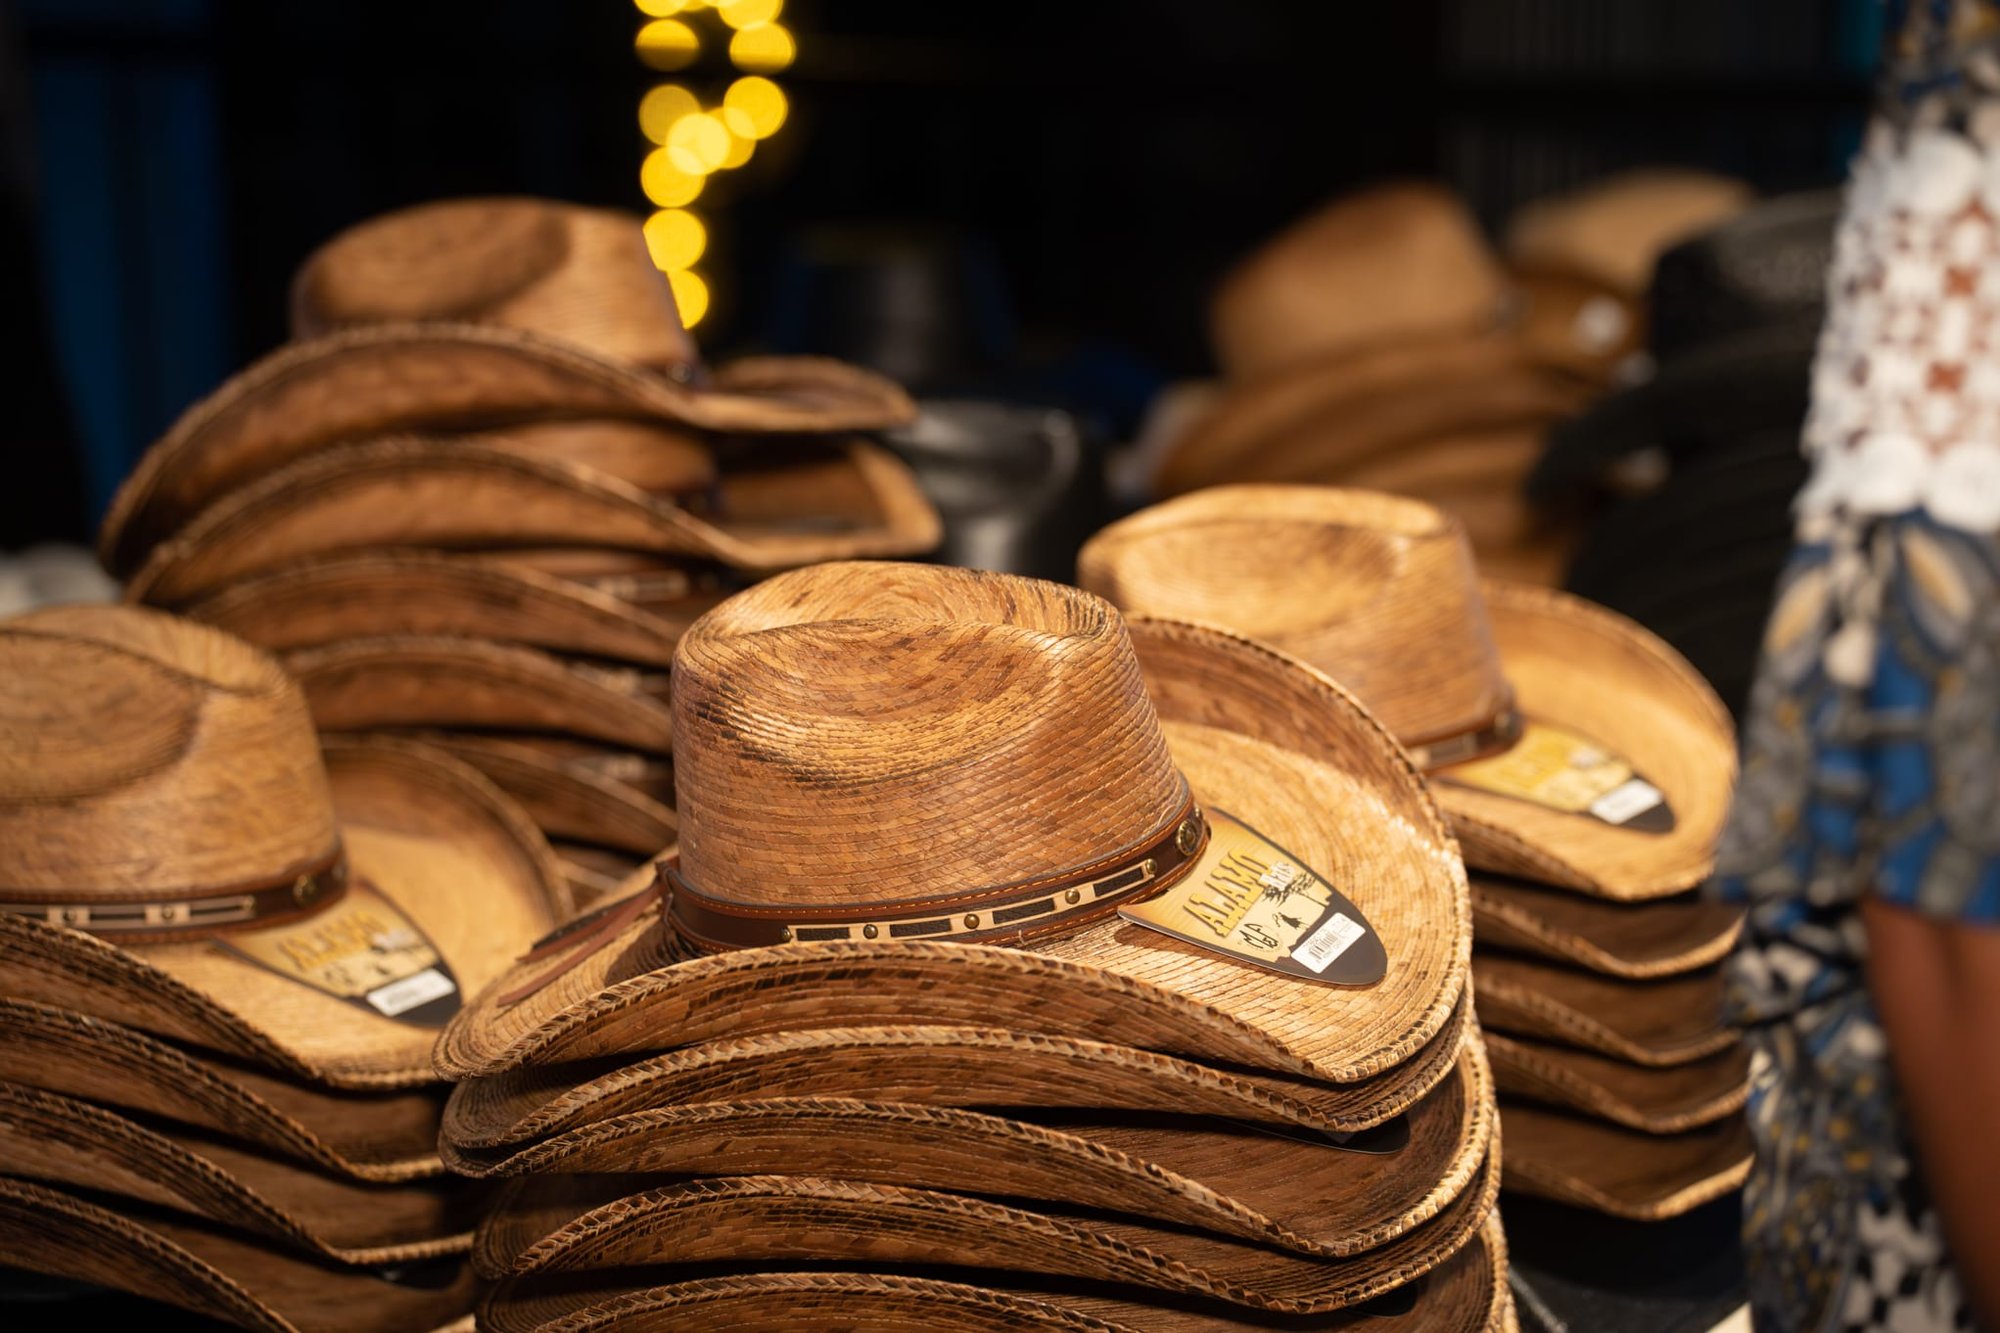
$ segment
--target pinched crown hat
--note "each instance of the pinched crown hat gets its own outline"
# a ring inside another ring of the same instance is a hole
[[[46,609],[0,624],[0,866],[0,990],[341,1087],[372,1088],[422,1083],[437,1027],[568,906],[546,843],[517,807],[476,773],[439,752],[401,741],[328,743],[325,762],[301,693],[271,657],[211,628],[134,607]]]
[[[118,492],[104,525],[100,549],[109,569],[128,575],[150,549],[227,491],[334,441],[413,429],[451,428],[552,417],[650,419],[727,432],[869,431],[913,418],[914,406],[896,386],[866,371],[817,358],[756,358],[703,373],[662,276],[650,261],[636,217],[527,198],[446,200],[394,212],[350,228],[309,258],[294,281],[293,343],[250,367],[184,413]]]
[[[1410,749],[1456,829],[1469,865],[1611,898],[1649,899],[1685,891],[1706,877],[1735,767],[1731,731],[1720,702],[1686,663],[1638,625],[1566,594],[1478,579],[1463,532],[1454,519],[1424,503],[1371,492],[1275,485],[1218,487],[1180,497],[1113,524],[1087,543],[1079,559],[1080,580],[1130,613],[1177,616],[1225,625],[1298,656],[1350,688]]]
[[[773,578],[721,604],[685,635],[672,673],[681,842],[659,898],[634,896],[544,943],[451,1025],[436,1051],[440,1072],[463,1079],[539,1062],[658,1051],[731,1036],[867,1024],[983,1025],[1102,1041],[1333,1081],[1365,1079],[1409,1058],[1444,1027],[1457,1002],[1470,945],[1463,872],[1441,819],[1401,751],[1345,693],[1305,667],[1227,633],[1169,624],[1128,627],[1103,600],[1057,585],[957,569],[862,564],[822,566]]]

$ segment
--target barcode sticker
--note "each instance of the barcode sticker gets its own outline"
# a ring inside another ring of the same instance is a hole
[[[1664,797],[1658,789],[1644,779],[1632,778],[1593,802],[1590,807],[1591,813],[1605,822],[1616,825],[1622,825],[1662,804]]]
[[[371,991],[365,997],[370,1005],[387,1017],[397,1017],[420,1006],[453,994],[457,988],[455,982],[436,968],[432,967]]]
[[[1356,941],[1366,933],[1365,928],[1339,912],[1335,913],[1292,951],[1293,958],[1316,973],[1321,973]]]

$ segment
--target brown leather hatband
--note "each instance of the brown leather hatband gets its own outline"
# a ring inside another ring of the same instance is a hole
[[[1469,730],[1420,743],[1405,742],[1405,747],[1420,770],[1429,773],[1445,767],[1484,758],[1510,748],[1521,736],[1524,723],[1510,696],[1505,706],[1490,719]]]
[[[1114,911],[1120,902],[1164,889],[1179,879],[1198,859],[1209,837],[1207,823],[1190,795],[1167,822],[1137,843],[1108,856],[1047,876],[937,898],[861,906],[851,904],[755,906],[709,897],[680,876],[677,860],[662,863],[659,872],[669,900],[668,920],[679,937],[708,952],[793,943],[872,941],[1018,942],[1068,932]]]
[[[79,895],[51,899],[47,890],[0,889],[0,915],[29,918],[133,943],[174,942],[230,930],[263,927],[318,912],[339,900],[348,889],[348,868],[343,850],[337,847],[329,860],[275,879],[213,890],[181,890],[177,896],[162,895],[131,901],[101,900]]]

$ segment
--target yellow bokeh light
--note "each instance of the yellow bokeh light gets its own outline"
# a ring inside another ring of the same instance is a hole
[[[653,263],[662,270],[687,269],[698,261],[706,247],[706,229],[698,217],[684,209],[669,209],[654,213],[644,224],[644,234]]]
[[[640,103],[639,122],[642,133],[655,144],[665,144],[672,125],[683,116],[700,111],[699,102],[691,92],[678,84],[661,84],[648,91]]]
[[[720,0],[716,7],[719,16],[732,27],[741,29],[767,23],[777,18],[783,7],[783,0]]]
[[[686,9],[699,8],[699,0],[692,4],[689,0],[635,0],[636,7],[641,13],[654,18],[663,18],[670,17]]]
[[[693,202],[701,193],[704,183],[704,173],[688,173],[676,166],[667,149],[661,148],[650,152],[642,164],[640,176],[642,188],[650,201],[663,208],[677,208]]]
[[[755,140],[739,136],[731,132],[729,139],[729,148],[723,160],[719,165],[719,169],[735,169],[747,164],[754,153]]]
[[[729,50],[731,60],[740,68],[759,73],[773,73],[790,66],[796,54],[795,43],[789,31],[781,24],[770,22],[738,30],[731,39]]]
[[[667,272],[668,278],[683,327],[691,328],[698,324],[709,306],[709,290],[702,278],[691,270],[680,269]]]
[[[701,176],[720,168],[730,152],[730,136],[728,130],[718,118],[705,112],[680,117],[670,129],[665,150],[674,166],[685,174]]]
[[[635,39],[635,49],[640,60],[651,68],[667,71],[683,69],[694,62],[700,55],[699,39],[691,27],[676,19],[657,19],[642,26]]]
[[[731,132],[739,137],[757,139],[768,138],[782,126],[788,114],[788,101],[779,86],[768,79],[752,75],[735,80],[725,92],[722,116]]]

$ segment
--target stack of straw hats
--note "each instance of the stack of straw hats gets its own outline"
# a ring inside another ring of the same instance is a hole
[[[956,569],[848,562],[782,574],[724,601],[682,637],[672,682],[682,842],[657,879],[550,936],[453,1022],[436,1048],[439,1071],[460,1081],[445,1118],[445,1158],[456,1171],[505,1183],[474,1260],[498,1284],[481,1309],[485,1329],[863,1326],[1162,1330],[1284,1327],[1470,1329],[1513,1327],[1494,1200],[1500,1170],[1489,1072],[1468,995],[1470,923],[1463,870],[1445,821],[1401,750],[1347,694],[1293,660],[1228,633],[1169,621],[1127,623],[1103,600],[1058,584]]]
[[[1573,538],[1568,515],[1529,506],[1522,483],[1540,455],[1549,429],[1602,391],[1643,332],[1638,301],[1659,250],[1742,201],[1743,187],[1713,178],[1675,172],[1627,177],[1538,205],[1522,216],[1509,239],[1511,265],[1491,249],[1460,200],[1438,187],[1409,184],[1381,187],[1340,200],[1294,224],[1226,274],[1213,300],[1210,333],[1225,381],[1219,398],[1170,445],[1154,480],[1159,494],[1173,495],[1225,482],[1303,482],[1371,488],[1423,498],[1456,515],[1466,527],[1485,567],[1509,577],[1546,584],[1558,581]]]
[[[1566,594],[1477,578],[1463,529],[1438,509],[1396,496],[1313,487],[1241,486],[1198,491],[1113,524],[1084,547],[1079,580],[1131,614],[1180,616],[1229,626],[1300,658],[1352,690],[1408,748],[1453,826],[1472,874],[1475,991],[1502,1102],[1508,1187],[1632,1219],[1665,1219],[1732,1190],[1746,1174],[1751,1149],[1740,1112],[1748,1091],[1746,1057],[1722,1022],[1719,965],[1741,923],[1735,910],[1702,901],[1694,891],[1707,874],[1735,774],[1731,727],[1716,698],[1689,666],[1638,625]]]
[[[566,891],[546,842],[517,806],[471,768],[408,740],[318,741],[303,696],[269,655],[208,627],[134,607],[43,609],[0,624],[0,1265],[106,1285],[249,1328],[414,1333],[466,1319],[478,1293],[466,1256],[488,1195],[444,1173],[435,1145],[445,1098],[428,1058],[442,1024],[567,911]]]
[[[516,796],[562,849],[578,887],[601,889],[673,840],[665,676],[679,632],[727,588],[774,570],[832,558],[920,554],[938,541],[938,519],[901,463],[861,435],[911,419],[914,407],[896,386],[856,368],[812,358],[761,358],[703,369],[632,216],[511,197],[447,201],[381,216],[339,235],[304,262],[292,289],[293,342],[243,371],[190,410],[149,450],[111,505],[100,553],[134,600],[174,609],[282,653],[325,731],[425,730]]]

